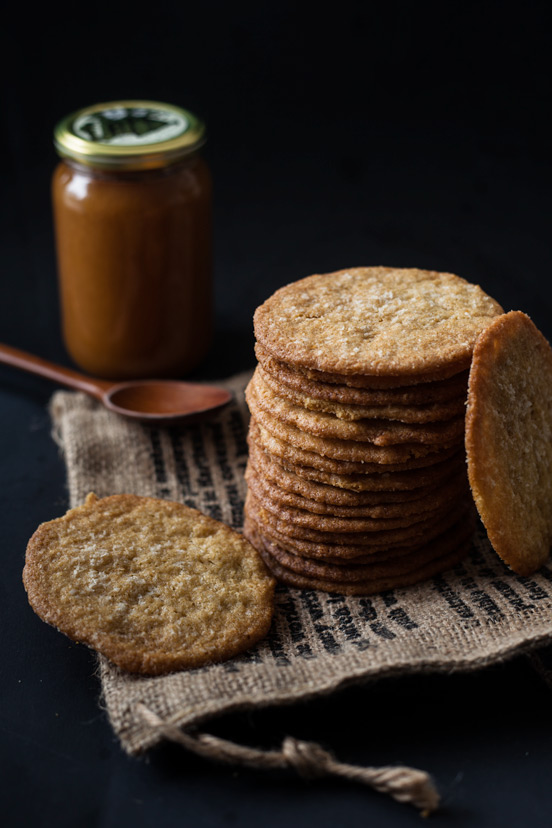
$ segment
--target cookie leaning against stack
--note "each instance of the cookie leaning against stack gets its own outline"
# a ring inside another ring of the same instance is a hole
[[[478,287],[452,274],[378,267],[353,269],[309,277],[281,288],[257,309],[254,320],[258,366],[245,394],[251,414],[244,532],[278,579],[292,586],[363,595],[417,582],[453,565],[467,552],[473,512],[464,459],[464,417],[469,367],[476,338],[503,309]]]

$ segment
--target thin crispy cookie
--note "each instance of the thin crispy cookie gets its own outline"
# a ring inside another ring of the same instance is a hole
[[[255,353],[264,371],[280,383],[290,388],[322,401],[332,401],[338,403],[364,406],[375,405],[425,405],[453,400],[459,397],[465,400],[467,390],[468,370],[455,374],[447,379],[433,382],[422,381],[417,384],[405,385],[395,380],[396,387],[380,388],[355,387],[351,382],[355,377],[347,377],[347,383],[342,385],[310,379],[304,372],[295,370],[285,363],[274,358],[258,343],[255,343]]]
[[[248,485],[260,501],[267,497],[277,507],[291,508],[298,511],[301,516],[309,515],[312,520],[331,518],[357,519],[368,518],[391,518],[430,511],[439,505],[461,495],[467,488],[466,476],[454,475],[441,486],[432,490],[429,495],[414,500],[391,503],[380,502],[369,505],[341,506],[326,504],[300,496],[277,485],[258,472],[250,459],[246,468],[245,477]],[[301,524],[301,518],[297,521]]]
[[[304,450],[285,441],[286,434],[284,429],[270,424],[270,428],[277,429],[280,437],[274,435],[255,420],[255,416],[251,414],[248,442],[257,444],[270,455],[278,459],[289,466],[316,469],[330,474],[345,475],[377,476],[381,478],[388,473],[422,472],[425,468],[431,475],[433,467],[458,454],[461,443],[450,447],[406,459],[396,463],[337,460],[310,450]],[[269,422],[267,417],[264,422]]]
[[[427,378],[444,373],[451,375],[468,367],[476,338],[503,309],[479,287],[453,274],[409,269],[367,267],[311,276],[280,288],[255,311],[254,322],[256,340],[275,358],[295,367],[333,374],[381,377],[407,377]]]
[[[417,489],[404,490],[374,491],[356,492],[306,479],[301,477],[271,457],[253,441],[249,439],[249,465],[254,467],[259,475],[278,488],[312,502],[318,502],[329,509],[338,508],[355,508],[385,504],[398,504],[417,500],[428,495],[449,478],[455,471],[458,475],[460,459],[441,475],[436,477],[435,481]]]
[[[356,405],[330,400],[325,400],[308,394],[280,382],[258,365],[256,371],[260,375],[264,384],[277,396],[312,412],[321,412],[325,414],[331,414],[340,419],[350,421],[382,419],[387,420],[396,420],[403,423],[426,423],[449,420],[458,415],[465,415],[465,393],[445,402],[417,406],[400,404]]]
[[[444,422],[408,423],[380,418],[342,419],[330,413],[307,409],[302,405],[298,405],[275,393],[265,382],[258,366],[246,391],[246,397],[254,412],[263,411],[267,414],[304,432],[319,437],[340,440],[350,440],[354,442],[365,442],[378,446],[387,446],[414,443],[437,445],[450,443],[456,439],[461,439],[464,431],[464,407],[452,418]]]
[[[401,556],[389,557],[383,560],[372,560],[364,564],[342,562],[337,564],[322,560],[310,559],[290,553],[261,534],[263,545],[268,553],[283,566],[301,575],[338,582],[350,583],[411,572],[453,550],[471,537],[475,523],[469,520],[462,520],[431,541]]]
[[[342,560],[363,563],[369,562],[374,555],[382,560],[389,556],[400,555],[409,550],[413,550],[428,542],[449,528],[464,515],[474,508],[473,501],[461,501],[442,518],[422,525],[422,533],[403,532],[401,536],[396,532],[394,540],[389,538],[389,533],[380,533],[378,538],[375,533],[369,544],[354,546],[347,543],[327,543],[319,541],[309,541],[293,538],[279,531],[265,521],[253,502],[246,499],[245,510],[245,519],[254,522],[261,533],[288,551],[305,557],[335,562]]]
[[[466,425],[466,444],[469,479],[476,505],[493,547],[500,557],[519,575],[528,575],[536,571],[547,559],[552,541],[552,351],[549,344],[528,316],[518,310],[499,317],[485,330],[476,343],[470,376]]]
[[[397,444],[380,446],[370,442],[363,442],[332,437],[327,438],[305,432],[300,428],[277,418],[272,411],[259,405],[254,386],[250,383],[246,389],[246,399],[252,418],[272,435],[282,442],[293,448],[306,452],[311,452],[330,459],[355,463],[375,463],[379,465],[406,463],[410,460],[431,455],[438,455],[440,451],[452,448],[462,442],[462,431],[449,441],[436,444],[415,442],[406,442]]]
[[[302,575],[283,565],[269,552],[262,537],[254,523],[246,522],[245,530],[248,538],[259,552],[277,579],[289,586],[297,588],[318,590],[349,595],[369,595],[391,589],[413,585],[452,567],[467,555],[471,546],[469,538],[461,540],[446,552],[410,571],[371,578],[348,583],[310,575]]]
[[[40,525],[28,543],[23,579],[31,605],[40,617],[73,639],[91,646],[127,671],[148,674],[158,674],[224,660],[252,646],[268,632],[273,611],[274,581],[253,547],[243,537],[223,524],[181,504],[133,495],[116,495],[101,499],[89,494],[84,505],[70,510],[62,517]]]

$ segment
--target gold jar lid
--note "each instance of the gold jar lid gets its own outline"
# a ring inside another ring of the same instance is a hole
[[[173,105],[143,100],[123,100],[90,106],[71,114],[60,121],[54,131],[54,144],[59,155],[96,167],[131,170],[148,169],[165,166],[197,150],[205,141],[205,124],[189,111]]]

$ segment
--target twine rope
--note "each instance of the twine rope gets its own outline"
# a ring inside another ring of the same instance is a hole
[[[381,793],[389,795],[399,802],[415,806],[426,816],[436,809],[439,803],[439,796],[429,775],[420,770],[404,766],[362,767],[339,762],[331,754],[316,743],[301,741],[289,736],[284,739],[280,750],[262,750],[242,745],[208,734],[197,733],[191,734],[170,723],[166,722],[141,702],[134,707],[144,723],[164,737],[207,759],[256,768],[275,769],[292,768],[305,778],[313,779],[328,776],[335,776],[364,784]]]

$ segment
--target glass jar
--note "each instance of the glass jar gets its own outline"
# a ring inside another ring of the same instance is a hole
[[[61,160],[53,174],[52,190],[63,334],[68,354],[84,370],[96,376],[114,379],[180,376],[194,368],[205,355],[211,341],[212,313],[211,183],[209,171],[197,152],[205,137],[204,124],[189,112],[174,106],[147,101],[119,101],[82,109],[59,123],[53,136]]]

